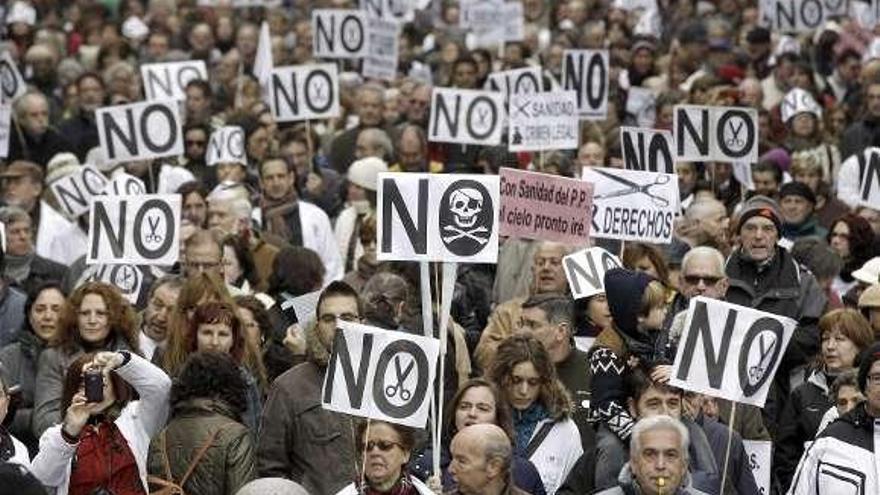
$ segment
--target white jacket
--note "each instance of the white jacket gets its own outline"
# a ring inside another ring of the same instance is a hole
[[[28,450],[26,446],[14,436],[10,435],[14,448],[14,455],[6,462],[18,464],[24,466],[30,470],[31,468],[31,462]]]
[[[86,253],[88,239],[86,233],[79,228],[77,224],[71,221],[44,201],[40,203],[40,218],[35,243],[35,251],[37,255],[68,266],[72,265],[76,259]]]
[[[540,475],[548,495],[553,495],[567,478],[572,468],[583,453],[580,430],[570,417],[553,424],[553,427],[534,452],[529,458],[536,468]],[[539,432],[545,423],[553,421],[552,419],[545,419],[538,423],[533,433],[532,438]]]
[[[324,286],[329,285],[330,282],[342,279],[344,268],[332,226],[326,213],[319,207],[310,203],[299,200],[299,209],[303,246],[316,252],[323,262],[325,269]]]
[[[134,353],[129,353],[130,358],[128,362],[116,369],[116,373],[134,388],[140,396],[140,400],[131,402],[124,408],[115,423],[133,453],[144,487],[148,487],[146,464],[151,438],[164,426],[168,415],[168,401],[171,385],[171,379],[160,369]],[[56,495],[67,495],[71,471],[71,462],[77,450],[78,445],[72,445],[63,439],[61,433],[62,424],[57,424],[44,432],[40,439],[40,449],[32,464],[32,472],[46,486],[56,488]]]
[[[859,188],[861,179],[859,175],[859,154],[854,154],[848,158],[841,164],[839,173],[836,178],[837,198],[845,203],[852,208],[857,207],[860,203],[860,192]]]
[[[802,457],[787,495],[878,494],[880,489],[880,419],[871,418],[865,411],[864,405],[860,404],[855,410],[851,411],[825,428]]]
[[[349,206],[340,212],[336,220],[334,227],[334,231],[342,262],[344,267],[348,262],[348,257],[350,246],[352,240],[356,243],[353,253],[353,262],[356,262],[363,254],[364,250],[359,238],[351,239],[354,232],[358,215],[357,211],[353,206]]]
[[[413,476],[409,477],[417,491],[421,495],[435,495],[435,493],[428,488],[425,484],[418,479]],[[337,493],[336,495],[358,495],[357,489],[354,483],[351,483]]]

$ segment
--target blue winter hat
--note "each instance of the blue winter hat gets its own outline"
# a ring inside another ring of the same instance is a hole
[[[654,280],[651,276],[643,272],[629,270],[622,268],[613,268],[604,274],[604,285],[607,302],[613,321],[619,330],[630,335],[635,335],[638,323],[637,317],[640,311],[644,292],[649,283]]]

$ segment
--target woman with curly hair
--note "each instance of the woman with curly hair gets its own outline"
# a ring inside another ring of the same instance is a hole
[[[257,379],[243,363],[245,352],[248,347],[240,319],[237,314],[236,306],[223,302],[216,302],[212,301],[199,305],[196,309],[189,323],[187,346],[188,354],[199,352],[219,352],[228,354],[239,367],[241,375],[247,386],[247,406],[244,416],[244,422],[256,436],[262,409],[262,395]]]
[[[846,213],[833,222],[827,234],[827,240],[832,249],[843,259],[844,265],[838,276],[833,280],[831,288],[841,296],[858,284],[851,273],[858,269],[874,256],[874,233],[866,219],[852,213]]]
[[[223,238],[222,247],[223,255],[222,260],[224,271],[225,282],[229,285],[239,289],[245,293],[250,293],[257,287],[260,281],[258,276],[254,259],[247,242],[244,238],[238,235],[232,234]]]
[[[198,352],[189,357],[171,389],[171,418],[166,428],[152,440],[147,464],[151,484],[158,488],[170,482],[182,487],[186,494],[233,494],[255,476],[254,444],[248,428],[242,424],[242,415],[247,407],[247,386],[234,360],[229,354],[217,352]],[[191,468],[190,476],[184,475]]]
[[[513,410],[514,442],[514,452],[532,462],[538,470],[547,493],[553,495],[565,479],[583,451],[579,429],[571,417],[572,404],[564,385],[558,380],[555,368],[542,344],[531,335],[514,335],[502,342],[498,349],[488,376],[501,388],[505,404]]]
[[[61,403],[64,377],[69,365],[83,354],[101,351],[116,351],[125,350],[139,353],[139,343],[135,312],[114,286],[99,282],[88,282],[76,289],[68,299],[62,311],[56,343],[40,355],[37,370],[32,426],[35,436],[39,437],[48,428],[61,420]]]

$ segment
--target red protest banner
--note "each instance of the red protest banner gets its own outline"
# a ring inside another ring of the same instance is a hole
[[[576,245],[583,245],[588,241],[592,212],[593,185],[588,182],[541,173],[523,171],[509,168],[502,168],[500,172],[501,196],[501,204],[499,213],[500,233],[503,236],[546,240]]]

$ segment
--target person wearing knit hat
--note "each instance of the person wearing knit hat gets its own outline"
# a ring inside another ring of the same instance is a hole
[[[612,328],[603,330],[597,338],[589,357],[593,377],[592,386],[592,404],[599,420],[622,441],[627,442],[635,421],[626,407],[626,393],[624,389],[623,374],[633,359],[646,366],[671,364],[671,360],[666,355],[666,334],[662,329],[666,313],[666,291],[663,285],[646,273],[619,268],[613,268],[604,274],[604,284],[607,300],[613,323]],[[660,366],[664,371],[668,371],[668,366]]]
[[[782,219],[776,202],[767,197],[755,196],[746,201],[739,216],[738,227],[740,246],[730,254],[725,268],[730,284],[725,298],[727,302],[768,312],[798,321],[798,329],[787,348],[770,393],[770,398],[764,408],[765,423],[773,435],[775,431],[777,416],[781,408],[776,398],[787,397],[790,389],[790,375],[802,376],[803,372],[801,368],[811,362],[820,349],[817,323],[823,313],[827,300],[822,288],[811,273],[797,262],[789,251],[777,245],[780,237]]]
[[[792,242],[804,237],[823,237],[827,234],[827,230],[819,224],[815,213],[816,197],[812,190],[805,184],[793,181],[782,185],[779,196],[780,209],[783,217],[782,236]]]
[[[880,432],[880,359],[880,343],[875,343],[862,353],[858,373],[858,385],[866,400],[833,422],[817,435],[811,447],[803,455],[788,493],[796,495],[835,495],[849,491],[853,493],[880,493],[880,478],[876,466],[880,454],[876,450],[876,439]]]
[[[363,255],[364,249],[360,242],[360,227],[366,216],[375,215],[377,201],[378,175],[389,170],[386,162],[380,158],[372,157],[366,157],[354,161],[350,166],[347,173],[348,187],[348,199],[349,206],[342,211],[336,221],[334,232],[343,262],[344,273],[349,273],[355,268],[357,260]]]

